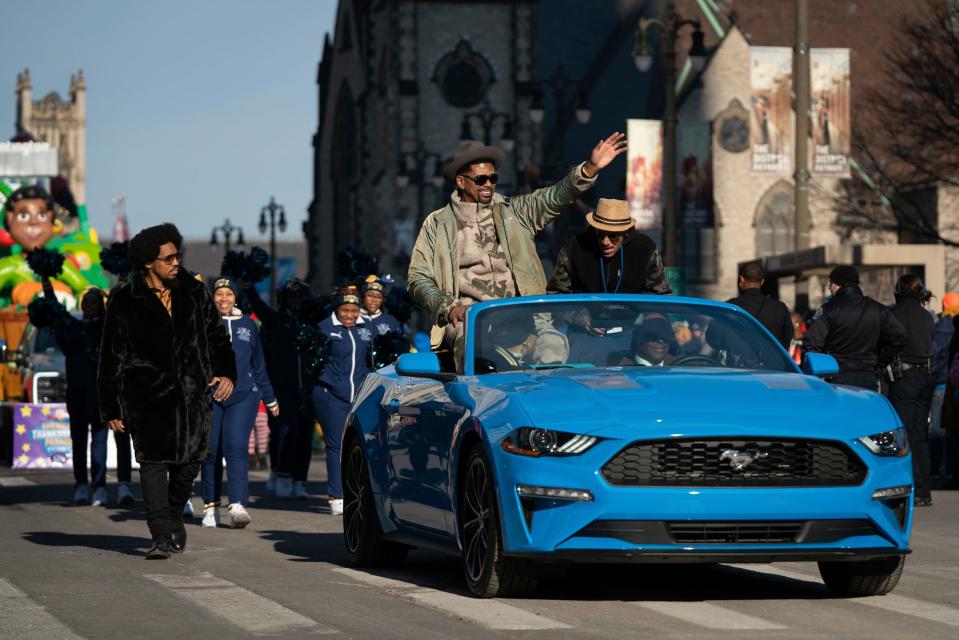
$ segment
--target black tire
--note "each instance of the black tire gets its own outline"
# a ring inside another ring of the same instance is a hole
[[[835,594],[846,597],[858,597],[884,595],[892,591],[899,581],[905,562],[904,555],[865,561],[835,562],[818,562],[819,570],[826,587]]]
[[[409,550],[407,546],[385,540],[375,509],[368,469],[360,442],[355,438],[351,438],[347,445],[342,467],[344,508],[343,519],[345,544],[351,565],[362,567],[395,566],[403,563]]]
[[[522,568],[516,560],[504,557],[500,521],[490,465],[481,446],[476,446],[468,454],[462,476],[458,514],[460,533],[463,546],[463,562],[464,574],[469,591],[477,597],[486,598],[511,595],[532,590],[536,585],[536,579],[522,573]]]

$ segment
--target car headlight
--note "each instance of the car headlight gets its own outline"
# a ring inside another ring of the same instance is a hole
[[[583,453],[599,441],[596,437],[546,429],[523,427],[513,432],[501,441],[501,445],[504,451],[515,454],[536,457],[545,455],[562,456],[577,455]]]
[[[906,429],[902,427],[896,429],[879,433],[874,435],[861,437],[857,439],[873,453],[880,456],[887,456],[904,457],[909,454],[909,447]]]

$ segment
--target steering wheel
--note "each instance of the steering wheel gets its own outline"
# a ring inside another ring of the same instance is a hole
[[[685,356],[678,358],[669,364],[669,366],[681,366],[693,362],[699,362],[708,365],[718,365],[719,363],[717,359],[711,356],[699,354],[695,354],[693,355]]]

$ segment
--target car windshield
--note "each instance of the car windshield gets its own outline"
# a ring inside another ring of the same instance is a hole
[[[474,342],[474,373],[479,374],[530,369],[565,367],[707,367],[796,372],[796,368],[785,352],[752,318],[741,312],[716,306],[653,301],[585,301],[581,302],[547,302],[494,307],[483,311],[477,318],[471,335]]]

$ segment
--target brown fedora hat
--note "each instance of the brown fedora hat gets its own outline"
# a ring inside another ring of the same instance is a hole
[[[444,173],[446,179],[452,181],[462,167],[480,160],[490,160],[497,169],[505,163],[505,153],[497,147],[489,146],[477,141],[464,141],[457,148],[452,159],[446,166]]]
[[[600,198],[595,212],[588,213],[586,217],[588,224],[593,227],[604,231],[617,232],[629,231],[635,225],[629,213],[628,201]]]

